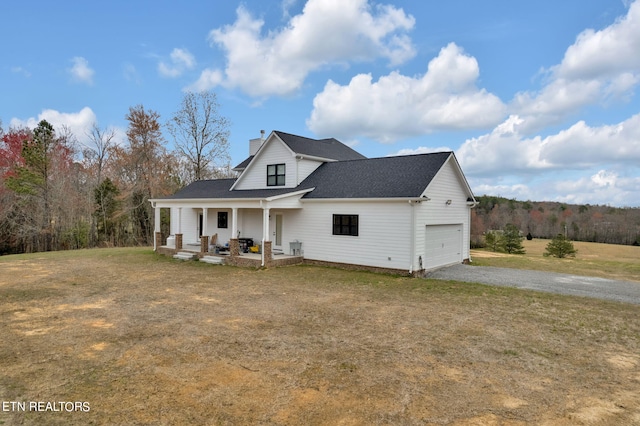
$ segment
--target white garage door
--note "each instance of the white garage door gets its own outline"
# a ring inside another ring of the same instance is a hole
[[[426,241],[424,265],[424,269],[431,269],[442,266],[462,262],[462,224],[457,224],[453,225],[426,225]]]

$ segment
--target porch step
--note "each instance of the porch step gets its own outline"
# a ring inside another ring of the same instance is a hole
[[[189,260],[193,260],[197,258],[196,254],[192,252],[179,252],[173,255],[174,260],[175,259],[183,260],[185,261]]]
[[[206,255],[201,258],[200,261],[203,262],[211,264],[224,264],[224,258],[216,256],[210,256]]]

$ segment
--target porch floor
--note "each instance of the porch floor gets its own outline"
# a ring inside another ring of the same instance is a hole
[[[272,262],[274,266],[278,266],[280,264],[286,264],[301,263],[303,260],[303,256],[286,254],[281,252],[275,252],[272,256]],[[238,257],[252,266],[260,266],[262,261],[262,255],[259,253],[243,253],[241,252]],[[188,252],[196,254],[200,253],[200,244],[184,244],[182,249],[178,251]],[[218,254],[208,252],[203,255],[225,258],[230,258],[229,254]],[[165,245],[160,247],[175,250],[175,247],[167,246]]]

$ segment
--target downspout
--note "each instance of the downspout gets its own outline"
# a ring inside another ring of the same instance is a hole
[[[410,255],[409,274],[411,275],[413,274],[414,264],[413,264],[415,256],[415,223],[416,219],[415,208],[415,204],[409,199],[409,204],[411,207],[410,240]]]
[[[478,204],[479,203],[475,200],[471,202],[467,202],[467,204],[470,208],[468,210],[468,217],[469,235],[469,239],[471,239],[471,209],[475,208]],[[468,259],[470,264],[472,263],[471,252],[470,247],[469,250],[469,255]],[[471,241],[469,241],[469,246],[471,243]]]

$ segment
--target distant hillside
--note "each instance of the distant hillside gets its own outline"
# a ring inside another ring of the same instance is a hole
[[[634,244],[640,244],[640,208],[620,208],[598,205],[578,205],[554,202],[519,201],[500,197],[483,195],[476,198],[479,203],[472,211],[471,232],[472,245],[477,246],[482,244],[484,233],[489,230],[503,229],[507,223],[514,223],[525,235],[529,233],[535,238],[551,238],[560,233],[566,234],[571,240],[629,245]]]

